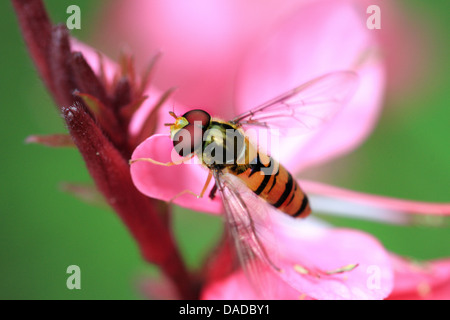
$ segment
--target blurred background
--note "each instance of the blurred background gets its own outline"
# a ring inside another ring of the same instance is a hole
[[[146,277],[157,274],[157,270],[143,262],[131,237],[116,215],[109,208],[87,204],[60,190],[62,182],[91,182],[77,149],[53,149],[38,145],[27,145],[24,141],[30,134],[46,134],[66,132],[63,122],[41,82],[27,52],[9,1],[1,1],[0,31],[1,35],[0,116],[1,147],[0,232],[0,299],[138,299],[143,297],[140,287]],[[406,17],[413,21],[409,36],[425,39],[426,48],[421,48],[417,68],[421,72],[414,83],[396,90],[395,86],[388,91],[382,116],[374,132],[364,144],[349,154],[323,166],[314,168],[303,176],[310,178],[327,177],[326,182],[357,191],[422,201],[450,202],[450,152],[449,148],[450,128],[450,43],[448,39],[448,14],[450,7],[449,1],[392,0]],[[395,226],[346,218],[326,217],[328,221],[336,225],[364,230],[376,236],[390,251],[419,260],[450,257],[450,226]],[[193,268],[199,265],[202,256],[221,234],[221,219],[177,208],[174,219],[176,236],[188,263]],[[76,1],[82,12],[82,29],[73,31],[73,35],[89,43],[100,10],[106,1]],[[68,16],[66,9],[74,1],[54,0],[45,2],[53,22],[65,22]],[[67,267],[73,263],[81,267],[81,290],[68,290],[66,286]]]

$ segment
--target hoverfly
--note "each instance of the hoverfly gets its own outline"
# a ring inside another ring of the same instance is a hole
[[[311,211],[308,198],[292,175],[270,155],[258,148],[245,133],[244,128],[252,126],[269,129],[280,128],[282,134],[301,134],[315,130],[335,115],[354,90],[358,79],[356,73],[349,71],[339,71],[323,75],[293,89],[228,121],[213,118],[205,111],[199,109],[191,110],[180,116],[170,111],[171,116],[175,118],[175,122],[168,124],[174,148],[184,161],[196,156],[209,171],[207,180],[199,196],[203,196],[213,176],[215,184],[209,195],[212,199],[216,191],[220,193],[225,211],[227,226],[233,239],[241,264],[249,279],[257,290],[265,290],[264,282],[258,274],[263,266],[268,266],[273,270],[280,272],[274,257],[268,255],[265,244],[259,233],[260,228],[270,228],[266,220],[265,207],[270,206],[294,218],[305,218]],[[137,158],[129,162],[146,161],[160,165],[176,165],[182,162],[162,163],[149,158]],[[264,203],[255,207],[253,202]]]

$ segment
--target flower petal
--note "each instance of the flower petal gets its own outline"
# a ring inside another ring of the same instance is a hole
[[[368,234],[354,230],[326,228],[302,221],[274,212],[277,216],[273,227],[278,243],[279,252],[270,252],[272,246],[266,246],[269,255],[276,254],[280,256],[279,267],[283,270],[276,274],[271,272],[272,286],[278,287],[276,298],[287,299],[302,299],[306,298],[321,299],[383,299],[391,292],[393,284],[393,272],[389,255],[378,241]],[[252,292],[251,287],[243,285],[242,274],[236,273],[219,283],[214,283],[207,287],[203,294],[203,298],[214,299],[246,299],[263,298]],[[239,282],[243,290],[236,290]],[[284,282],[280,288],[280,278]]]
[[[80,41],[75,38],[70,39],[71,48],[74,53],[78,51],[82,53],[84,58],[97,76],[104,76],[108,83],[112,83],[115,74],[119,71],[119,67],[117,63],[113,62],[110,58],[105,55],[100,53],[96,50],[88,45]]]
[[[248,281],[245,274],[242,269],[240,269],[228,277],[217,281],[210,284],[205,288],[200,297],[203,300],[260,300],[265,298],[263,296],[256,293]],[[280,290],[279,295],[273,299],[282,300],[305,299],[306,295],[300,293],[291,287],[284,284],[280,283],[281,280],[271,274],[271,281],[276,282],[282,286],[283,290]]]
[[[390,95],[400,98],[411,93],[424,83],[424,79],[428,79],[432,76],[431,72],[438,41],[435,37],[436,33],[424,15],[413,10],[408,10],[408,6],[404,3],[392,1],[389,2],[381,0],[358,0],[361,7],[368,8],[372,5],[378,5],[382,14],[381,28],[376,30],[371,30],[376,36],[379,41],[382,48],[386,63],[387,79],[387,89]],[[399,104],[390,104],[398,106]]]
[[[181,115],[189,109],[176,103],[170,96],[170,92],[163,93],[151,86],[150,86],[145,89],[144,95],[148,98],[143,101],[141,105],[132,116],[129,127],[129,131],[132,136],[138,136],[142,130],[155,107],[159,105],[165,94],[169,94],[166,99],[167,99],[157,113],[157,121],[155,131],[157,133],[161,133],[168,134],[170,130],[164,124],[174,122],[174,118],[169,115],[169,111],[174,110]]]
[[[290,285],[310,296],[317,299],[380,299],[386,297],[392,289],[392,271],[388,254],[381,244],[371,235],[356,230],[338,229],[330,229],[317,226],[310,226],[299,220],[294,220],[289,217],[283,215],[277,220],[277,238],[283,245],[282,249],[288,266],[290,262],[290,269],[284,268],[286,272],[282,277],[289,280]],[[321,275],[320,279],[314,279],[314,272],[331,272],[350,265],[358,265],[354,270],[330,275]],[[296,264],[310,270],[311,274],[300,276],[293,271]],[[371,282],[371,272],[374,273],[375,283]]]
[[[418,299],[437,300],[450,300],[450,259],[442,259],[420,263],[415,263],[409,260],[393,255],[391,255],[395,274],[394,289],[387,299],[392,299],[396,300],[401,299],[414,300]]]
[[[450,215],[450,203],[432,203],[399,199],[368,194],[336,187],[317,182],[303,180],[301,183],[302,187],[310,194],[317,194],[321,196],[314,204],[314,208],[319,211],[337,214],[352,215],[362,218],[374,219],[392,223],[404,223],[413,222],[416,215],[440,216],[446,216]]]
[[[213,201],[209,198],[207,192],[202,198],[198,198],[193,195],[188,193],[178,196],[180,193],[188,190],[196,194],[200,193],[207,179],[208,171],[193,159],[185,163],[179,165],[167,166],[157,165],[153,163],[143,161],[139,161],[131,164],[131,175],[134,183],[138,190],[147,196],[165,201],[169,201],[175,197],[173,203],[178,204],[191,209],[205,212],[217,213],[221,212],[222,208],[220,197],[216,196]],[[138,146],[135,150],[132,156],[132,160],[143,158],[149,158],[161,162],[168,162],[181,159],[173,148],[173,143],[168,135],[157,134],[150,137]]]
[[[304,6],[276,30],[273,36],[262,39],[260,46],[249,54],[241,70],[238,89],[238,107],[241,112],[265,102],[276,96],[325,73],[342,70],[355,70],[360,78],[360,85],[352,99],[333,120],[329,122],[317,132],[283,141],[282,151],[277,157],[285,166],[294,171],[317,162],[321,162],[352,149],[364,139],[371,130],[377,118],[383,91],[384,77],[381,62],[362,58],[374,48],[375,44],[357,11],[346,1],[320,1]],[[292,145],[296,146],[297,152],[292,152]]]
[[[125,42],[136,52],[136,59],[141,66],[146,65],[150,56],[159,50],[164,54],[158,66],[158,75],[154,83],[160,88],[167,88],[175,86],[179,87],[178,101],[193,108],[205,108],[215,116],[230,119],[235,115],[232,107],[233,99],[235,74],[243,55],[253,43],[253,39],[271,27],[275,22],[305,1],[293,0],[278,1],[272,0],[261,2],[233,0],[198,0],[187,2],[169,0],[165,1],[137,0],[133,1],[115,1],[104,19],[105,23],[99,36],[100,41],[108,43],[111,48],[117,47],[117,38]]]

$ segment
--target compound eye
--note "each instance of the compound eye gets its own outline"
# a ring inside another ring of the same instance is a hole
[[[191,110],[185,113],[183,116],[190,124],[195,124],[193,123],[199,122],[200,123],[202,128],[204,128],[208,126],[210,122],[211,118],[211,117],[208,113],[204,111],[199,109],[194,109],[196,110]]]
[[[178,131],[173,138],[173,143],[174,147],[177,152],[181,157],[185,157],[189,155],[198,149],[201,148],[203,139],[203,129],[193,124],[195,123],[191,123],[186,126]]]

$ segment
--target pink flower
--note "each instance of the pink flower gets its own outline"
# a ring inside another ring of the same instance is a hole
[[[369,235],[355,230],[330,228],[308,219],[304,221],[295,220],[280,213],[273,209],[274,220],[271,226],[278,243],[278,250],[272,252],[268,245],[269,256],[277,256],[276,265],[283,270],[278,274],[270,270],[266,270],[268,279],[264,287],[266,291],[256,293],[245,277],[241,269],[227,277],[210,282],[203,291],[202,298],[207,299],[262,299],[266,298],[277,299],[381,299],[387,296],[393,287],[393,276],[389,256],[383,247],[376,239]],[[376,283],[370,283],[370,273],[373,268],[376,272]],[[271,287],[274,293],[270,293]]]
[[[441,259],[425,262],[416,262],[394,255],[391,256],[394,271],[395,281],[395,287],[387,299],[398,300],[416,300],[420,299],[429,300],[448,300],[450,293],[450,259]]]
[[[336,2],[310,5],[301,5],[276,24],[276,28],[265,30],[264,36],[258,37],[258,27],[251,34],[251,39],[257,38],[259,42],[251,41],[252,46],[248,45],[250,36],[239,41],[230,36],[230,47],[239,49],[239,53],[232,54],[234,61],[228,61],[230,53],[224,53],[218,58],[216,53],[208,58],[218,67],[235,70],[232,75],[216,74],[215,69],[201,68],[200,62],[206,62],[202,54],[198,59],[195,77],[186,84],[180,84],[173,106],[177,114],[181,114],[194,107],[204,109],[215,117],[229,119],[294,87],[325,73],[340,70],[354,70],[359,74],[360,82],[357,92],[341,112],[321,130],[310,134],[283,140],[276,158],[285,166],[294,173],[311,165],[321,163],[350,150],[360,143],[370,132],[376,121],[381,105],[384,82],[382,61],[369,55],[376,49],[376,44],[362,24],[357,12],[345,2]],[[168,201],[176,193],[185,190],[196,190],[205,181],[207,172],[195,166],[182,166],[182,168],[150,168],[141,170],[153,170],[134,175],[134,180],[139,189],[146,194]],[[136,150],[133,157],[142,157],[151,150],[160,150],[156,156],[160,158],[171,154],[163,151],[167,142],[163,136],[154,136]],[[203,205],[203,201],[185,195],[175,202],[199,210],[206,207],[217,212],[217,206]],[[228,77],[220,81],[234,84],[235,88],[220,87],[223,92],[207,99],[211,101],[201,101],[205,96],[218,89],[214,83],[205,84],[208,78]],[[183,70],[176,71],[165,70],[165,77],[171,76],[172,82],[177,83],[180,78],[188,76]],[[197,100],[184,97],[183,92],[189,92],[194,98],[193,86],[202,88],[205,93],[196,95]],[[161,181],[167,181],[166,177],[176,173],[178,180],[176,189],[168,182],[161,185]],[[196,14],[206,14],[201,11],[188,6],[185,10],[192,10],[193,20],[202,21]],[[230,98],[214,100],[218,97],[230,95],[232,91],[237,93],[236,103],[231,103]],[[166,7],[158,4],[158,9],[170,14],[170,0]],[[180,54],[172,59],[185,59],[184,52],[193,49],[175,51]],[[167,63],[170,63],[175,50],[167,50]],[[162,122],[172,122],[171,116],[161,114]],[[177,41],[167,36],[165,43],[170,49],[169,41]],[[196,50],[202,52],[207,43],[202,46],[196,45]],[[219,23],[212,26],[221,30],[225,27]],[[167,127],[161,127],[159,132],[167,134]],[[207,8],[221,11],[221,6]],[[232,82],[234,74],[238,74],[237,81]],[[261,16],[260,26],[266,23]],[[164,33],[161,24],[157,31]],[[180,21],[180,29],[184,27],[184,22]],[[236,15],[242,14],[236,7]],[[165,15],[158,15],[159,19],[164,19]],[[171,28],[176,28],[176,24],[171,23]],[[135,168],[145,168],[139,164]],[[363,59],[368,53],[370,58]],[[203,76],[199,72],[208,74]]]
[[[404,4],[397,2],[378,0],[363,0],[358,3],[363,9],[375,5],[380,8],[381,18],[381,25],[380,29],[375,29],[371,31],[379,42],[385,62],[387,78],[387,94],[400,97],[409,94],[417,89],[423,79],[431,76],[430,71],[432,67],[433,56],[435,55],[436,46],[433,42],[435,36],[423,16],[413,12]]]
[[[318,131],[282,142],[281,152],[275,156],[293,173],[350,151],[365,139],[375,124],[380,110],[384,84],[384,74],[381,60],[373,54],[376,44],[359,19],[359,13],[346,1],[295,1],[258,3],[259,12],[243,1],[198,1],[195,5],[172,1],[152,1],[116,2],[107,31],[119,37],[121,33],[127,36],[136,55],[137,70],[130,56],[122,56],[120,66],[87,46],[71,38],[64,26],[52,26],[40,0],[13,0],[26,43],[39,73],[50,92],[67,125],[71,139],[66,136],[31,137],[29,141],[55,146],[69,145],[71,140],[80,151],[97,188],[133,235],[145,260],[158,266],[167,282],[166,295],[179,298],[260,298],[244,283],[242,269],[232,270],[233,256],[227,242],[218,247],[217,253],[206,263],[199,278],[186,268],[167,220],[171,209],[164,203],[182,190],[200,191],[208,172],[198,165],[181,165],[168,168],[145,163],[134,163],[130,171],[127,163],[130,158],[150,157],[163,162],[170,159],[172,146],[165,123],[173,121],[167,111],[174,109],[178,115],[194,107],[202,107],[214,116],[228,119],[278,94],[324,73],[339,70],[352,70],[358,73],[360,82],[356,93],[337,115]],[[277,249],[267,242],[267,251],[284,273],[264,272],[278,299],[381,299],[396,294],[397,274],[408,280],[414,278],[393,268],[391,256],[375,238],[356,230],[336,229],[314,222],[314,218],[303,221],[291,219],[272,209],[269,237],[276,236],[279,240]],[[421,211],[419,204],[363,195],[306,181],[305,190],[343,200],[357,200],[366,205],[380,204],[381,209],[416,213]],[[219,197],[198,199],[186,194],[174,202],[199,211],[222,213],[222,206]],[[159,47],[164,51],[154,85],[148,85],[148,76],[137,77],[137,73]],[[448,278],[445,263],[433,270],[439,275],[437,281],[427,282],[431,292]],[[437,214],[450,213],[448,205],[420,204]],[[374,268],[377,273],[376,281],[368,286],[368,272]],[[178,93],[167,101],[173,87],[178,86]],[[401,293],[415,287],[410,282]]]
[[[312,136],[298,138],[286,143],[298,145],[298,152],[279,155],[279,160],[292,170],[321,162],[350,150],[360,143],[370,132],[375,123],[380,109],[384,83],[382,62],[376,57],[376,43],[361,20],[360,15],[348,1],[321,1],[313,6],[306,1],[287,1],[281,6],[277,1],[266,1],[256,13],[253,7],[238,1],[217,1],[212,5],[205,1],[198,1],[197,5],[183,5],[176,1],[159,2],[155,1],[136,1],[132,3],[119,1],[110,11],[105,28],[114,36],[114,44],[120,35],[136,53],[136,61],[146,61],[147,57],[157,50],[162,50],[164,57],[158,67],[159,72],[154,85],[164,88],[177,86],[175,111],[180,114],[193,107],[201,107],[215,116],[228,119],[291,88],[330,71],[357,69],[361,76],[360,89],[336,121],[320,132]],[[329,135],[328,130],[341,135],[333,142],[319,136]],[[146,30],[145,35],[136,34],[135,30]],[[167,122],[171,120],[167,113],[162,115]],[[303,161],[296,161],[300,154]],[[352,130],[340,130],[351,126]]]
[[[218,118],[229,119],[297,85],[323,73],[343,69],[356,71],[360,78],[360,84],[353,98],[337,116],[319,131],[309,135],[281,141],[280,153],[275,156],[294,173],[311,165],[323,162],[354,148],[369,134],[376,121],[381,104],[384,85],[383,61],[371,53],[376,52],[377,44],[362,24],[357,13],[345,2],[303,4],[269,32],[266,28],[261,38],[248,44],[239,37],[246,37],[246,31],[235,39],[226,37],[220,41],[231,41],[231,52],[212,54],[207,46],[201,40],[182,42],[182,50],[173,50],[172,46],[180,48],[176,31],[179,27],[186,34],[197,32],[202,26],[189,24],[192,29],[185,30],[184,20],[174,24],[172,17],[171,2],[162,5],[146,2],[151,9],[159,12],[157,19],[152,22],[159,26],[149,34],[154,39],[163,41],[169,64],[189,60],[195,68],[194,74],[162,64],[165,74],[160,83],[179,81],[179,91],[172,106],[178,115],[199,106]],[[375,239],[364,233],[346,230],[315,227],[305,234],[304,221],[295,221],[276,226],[277,220],[271,226],[276,232],[284,251],[280,260],[282,273],[275,276],[269,272],[270,283],[280,288],[278,298],[346,299],[386,298],[394,285],[394,274],[388,253]],[[163,167],[141,162],[133,164],[131,171],[134,182],[138,189],[149,196],[168,201],[185,189],[199,193],[208,171],[196,164]],[[335,195],[342,200],[352,199],[363,204],[381,208],[376,212],[421,212],[425,209],[441,215],[449,212],[449,205],[432,205],[363,195],[339,190]],[[207,299],[242,298],[261,298],[248,286],[243,285],[245,276],[241,270],[227,277],[214,279],[205,287],[202,297]],[[167,128],[161,128],[161,133],[150,137],[136,148],[132,158],[151,158],[163,162],[170,162],[172,153],[172,145]],[[175,203],[195,210],[217,213],[223,212],[220,199],[196,198],[187,194],[174,199]],[[237,75],[233,90],[237,96],[235,104],[224,105],[230,94],[226,87],[217,86],[215,80],[229,84],[229,70],[234,70]],[[309,182],[305,188],[332,196],[334,188]],[[377,286],[371,287],[366,284],[372,267],[379,272]],[[186,15],[193,21],[202,21],[201,16],[206,13],[200,10],[191,11],[188,5]],[[331,275],[326,273],[353,264],[358,265],[354,270]],[[207,15],[213,15],[224,8],[208,6]],[[223,29],[219,21],[207,34]],[[136,39],[144,53],[148,48],[142,40]],[[172,21],[166,31],[165,19]],[[204,84],[210,78],[215,79],[210,83]],[[310,252],[322,252],[316,256]],[[406,215],[398,215],[401,220]]]

